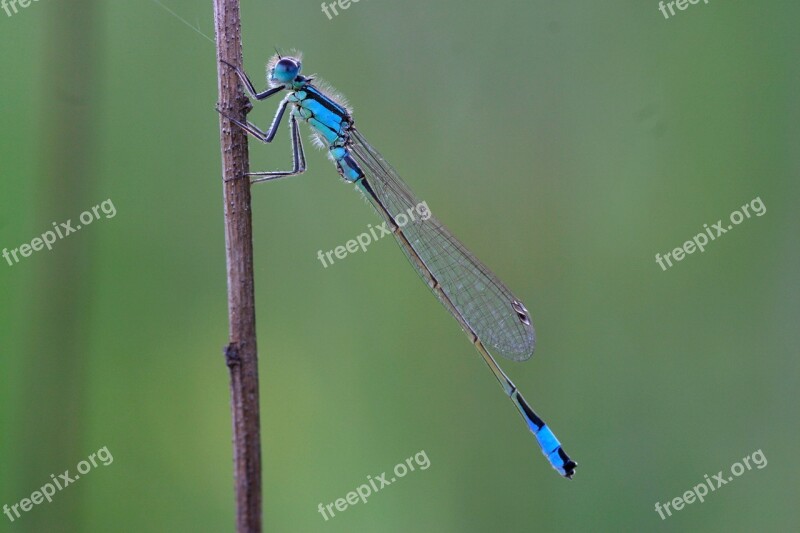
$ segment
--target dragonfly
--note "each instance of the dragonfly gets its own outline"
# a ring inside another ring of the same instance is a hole
[[[286,92],[268,129],[264,131],[248,120],[243,121],[219,111],[224,117],[256,139],[265,143],[272,142],[288,108],[293,161],[291,170],[248,173],[251,183],[261,183],[303,174],[306,170],[306,160],[298,122],[304,122],[311,128],[313,143],[326,149],[340,176],[363,193],[380,216],[423,281],[459,324],[503,388],[536,438],[542,452],[556,471],[571,480],[577,465],[567,454],[550,428],[535,412],[493,357],[493,353],[515,361],[525,361],[532,356],[535,346],[535,333],[530,314],[522,302],[482,263],[433,216],[413,218],[414,222],[403,224],[399,218],[422,205],[394,168],[369,144],[354,124],[351,109],[344,98],[326,83],[314,77],[301,75],[302,57],[299,53],[283,56],[277,52],[267,63],[267,89],[259,92],[242,68],[223,61],[225,65],[234,70],[248,95],[259,102],[282,92]]]

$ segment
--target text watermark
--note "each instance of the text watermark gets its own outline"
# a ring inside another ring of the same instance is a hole
[[[425,451],[423,450],[408,458],[403,462],[396,464],[393,470],[394,476],[387,480],[386,478],[388,474],[386,472],[374,477],[368,475],[367,480],[370,484],[365,483],[350,492],[343,498],[339,498],[324,506],[321,502],[318,506],[318,511],[326,521],[335,516],[334,507],[340,512],[344,511],[350,506],[356,505],[359,501],[366,503],[369,496],[405,476],[411,471],[415,470],[415,464],[420,467],[420,470],[427,470],[430,466],[430,461]]]
[[[46,231],[39,236],[33,239],[30,244],[26,243],[10,250],[3,248],[1,254],[10,267],[20,262],[20,257],[25,258],[29,257],[33,252],[42,250],[44,248],[51,250],[56,241],[62,239],[71,234],[90,224],[94,221],[100,219],[100,212],[104,214],[106,219],[113,218],[116,214],[116,210],[110,198],[80,214],[79,219],[81,223],[73,227],[71,219],[61,223],[52,222],[53,230]]]
[[[322,1],[321,8],[322,12],[327,16],[330,21],[334,16],[338,16],[339,12],[337,9],[337,5],[341,10],[347,10],[353,3],[357,3],[361,0],[338,0],[328,3]],[[330,12],[333,11],[333,17]]]
[[[664,271],[673,266],[670,256],[677,262],[683,260],[685,256],[693,253],[698,249],[701,253],[705,251],[705,246],[730,230],[736,225],[740,224],[746,219],[751,218],[751,212],[759,217],[766,213],[766,208],[759,196],[744,205],[739,209],[732,212],[729,217],[730,223],[726,228],[721,218],[709,228],[708,224],[704,224],[704,231],[696,235],[690,240],[685,242],[682,246],[666,253],[663,257],[658,253],[655,254],[655,261]],[[667,266],[663,263],[666,262]]]
[[[18,8],[25,8],[29,7],[32,2],[37,2],[40,0],[0,0],[0,7],[4,10],[8,17],[18,13]],[[13,14],[11,11],[13,8]]]
[[[693,503],[697,501],[704,503],[705,496],[709,493],[709,489],[712,492],[729,482],[733,481],[734,477],[739,477],[747,470],[753,470],[750,463],[751,459],[758,469],[762,469],[767,466],[768,462],[761,449],[760,449],[743,458],[741,463],[736,461],[730,468],[730,473],[734,475],[725,478],[723,471],[720,471],[709,479],[708,473],[704,475],[705,480],[684,493],[684,494],[662,504],[656,501],[655,510],[663,521],[666,517],[664,513],[665,510],[668,516],[672,516],[670,505],[676,511],[683,509],[684,505]]]
[[[45,499],[49,503],[54,495],[79,479],[81,475],[87,474],[93,469],[100,465],[107,466],[113,463],[113,457],[106,446],[88,456],[88,460],[81,460],[76,467],[78,473],[71,476],[69,469],[58,475],[50,474],[52,483],[48,482],[35,491],[31,495],[10,506],[6,504],[3,505],[3,512],[8,518],[12,522],[21,517],[20,509],[24,512],[28,512],[36,505],[41,504]]]
[[[392,235],[392,229],[388,227],[388,221],[382,224],[377,226],[368,223],[368,228],[369,232],[362,233],[355,238],[348,241],[343,245],[337,247],[324,253],[324,255],[322,250],[318,250],[317,257],[325,268],[334,263],[333,255],[338,259],[343,259],[350,253],[355,253],[360,249],[365,252],[368,246],[372,243],[382,238],[386,235]],[[427,203],[423,201],[418,204],[414,207],[408,208],[406,212],[395,215],[394,219],[398,227],[403,228],[410,222],[415,222],[418,216],[420,220],[425,221],[431,217],[431,212],[428,207]],[[328,262],[324,261],[326,257]]]
[[[691,3],[692,6],[698,4],[701,0],[673,0],[666,2],[662,1],[659,2],[659,9],[666,19],[668,19],[676,14],[673,6],[677,7],[679,10],[683,11],[687,9]],[[702,0],[707,5],[709,2],[709,0]],[[670,15],[667,14],[667,9],[669,9]]]

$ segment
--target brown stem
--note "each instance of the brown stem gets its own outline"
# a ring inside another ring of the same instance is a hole
[[[242,533],[261,533],[261,478],[260,429],[253,261],[251,206],[247,139],[246,134],[220,115],[220,136],[223,170],[224,208],[228,289],[229,343],[224,352],[230,375],[231,403],[232,414],[237,522],[237,532]],[[241,120],[245,119],[244,111],[247,100],[242,93],[234,71],[219,61],[223,60],[234,65],[241,65],[242,50],[241,46],[239,0],[213,0],[214,6],[218,75],[218,110]]]

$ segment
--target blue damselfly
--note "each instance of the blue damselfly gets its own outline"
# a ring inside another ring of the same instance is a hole
[[[291,107],[289,119],[293,156],[293,170],[250,173],[252,184],[303,174],[307,167],[297,120],[303,120],[311,127],[315,142],[326,148],[340,175],[363,193],[386,223],[403,251],[429,288],[457,321],[481,355],[536,437],[544,455],[561,475],[571,479],[577,463],[569,458],[550,429],[528,404],[516,387],[501,369],[489,351],[515,361],[524,361],[531,357],[535,344],[535,334],[530,315],[522,302],[473,255],[433,216],[405,225],[396,222],[401,214],[409,213],[421,204],[398,174],[355,128],[350,110],[342,97],[317,79],[300,75],[301,56],[285,57],[275,54],[267,64],[268,89],[259,93],[243,70],[227,63],[237,74],[248,94],[257,100],[264,100],[282,91],[287,91],[267,132],[248,121],[244,122],[226,115],[229,120],[260,141],[269,143],[273,140],[287,107]]]

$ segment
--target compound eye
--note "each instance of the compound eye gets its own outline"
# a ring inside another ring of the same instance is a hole
[[[284,83],[288,83],[295,79],[299,73],[300,65],[297,61],[287,58],[283,58],[276,63],[273,72],[273,77],[278,81]]]

